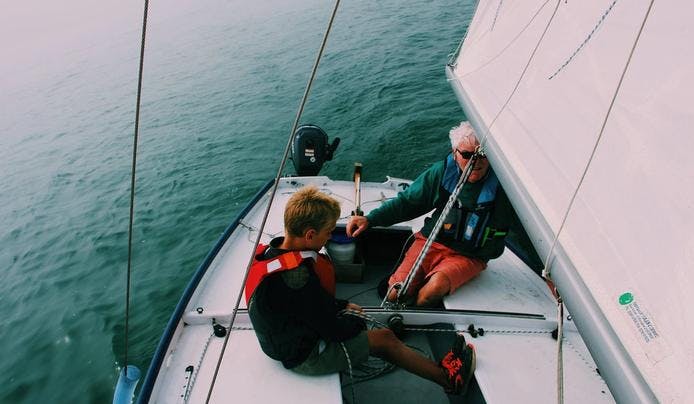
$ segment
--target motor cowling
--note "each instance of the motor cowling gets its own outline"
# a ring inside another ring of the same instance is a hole
[[[302,176],[314,176],[319,173],[325,161],[332,161],[333,154],[340,142],[340,138],[335,138],[331,144],[328,143],[328,136],[322,129],[315,125],[306,124],[298,127],[294,135],[291,150],[291,158],[297,175]]]

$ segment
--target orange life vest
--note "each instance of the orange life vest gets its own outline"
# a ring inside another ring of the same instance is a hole
[[[328,257],[311,250],[301,251],[290,251],[269,259],[263,257],[269,245],[258,244],[253,261],[245,285],[245,291],[246,303],[248,304],[253,293],[264,278],[273,273],[283,271],[295,269],[305,260],[313,260],[312,268],[318,277],[321,285],[328,293],[334,296],[336,287],[335,282],[335,275],[333,266]]]

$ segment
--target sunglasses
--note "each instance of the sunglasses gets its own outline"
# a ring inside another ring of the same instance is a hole
[[[466,160],[470,159],[475,153],[476,152],[470,151],[461,151],[457,149],[456,148],[456,152],[459,153],[462,158]],[[482,154],[480,154],[477,158],[486,159],[486,155]]]

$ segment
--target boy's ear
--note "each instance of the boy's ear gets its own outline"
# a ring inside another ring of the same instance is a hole
[[[304,237],[307,241],[311,241],[313,239],[317,232],[313,229],[309,229],[304,233]]]

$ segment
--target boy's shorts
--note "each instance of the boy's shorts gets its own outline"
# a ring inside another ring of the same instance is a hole
[[[309,355],[304,362],[293,368],[291,370],[301,374],[314,376],[335,373],[349,369],[348,362],[340,342],[326,342],[320,341]],[[369,356],[369,350],[368,339],[366,331],[362,331],[356,336],[348,340],[342,342],[344,345],[349,355],[352,368],[366,361]]]
[[[446,275],[450,283],[449,294],[453,292],[465,283],[479,274],[487,265],[485,261],[479,259],[467,257],[444,245],[437,242],[432,242],[431,246],[420,267],[410,284],[408,295],[414,295],[433,274],[441,272]],[[389,279],[389,287],[398,282],[404,282],[426,242],[426,238],[419,232],[417,232],[413,243],[406,253],[401,264]]]

